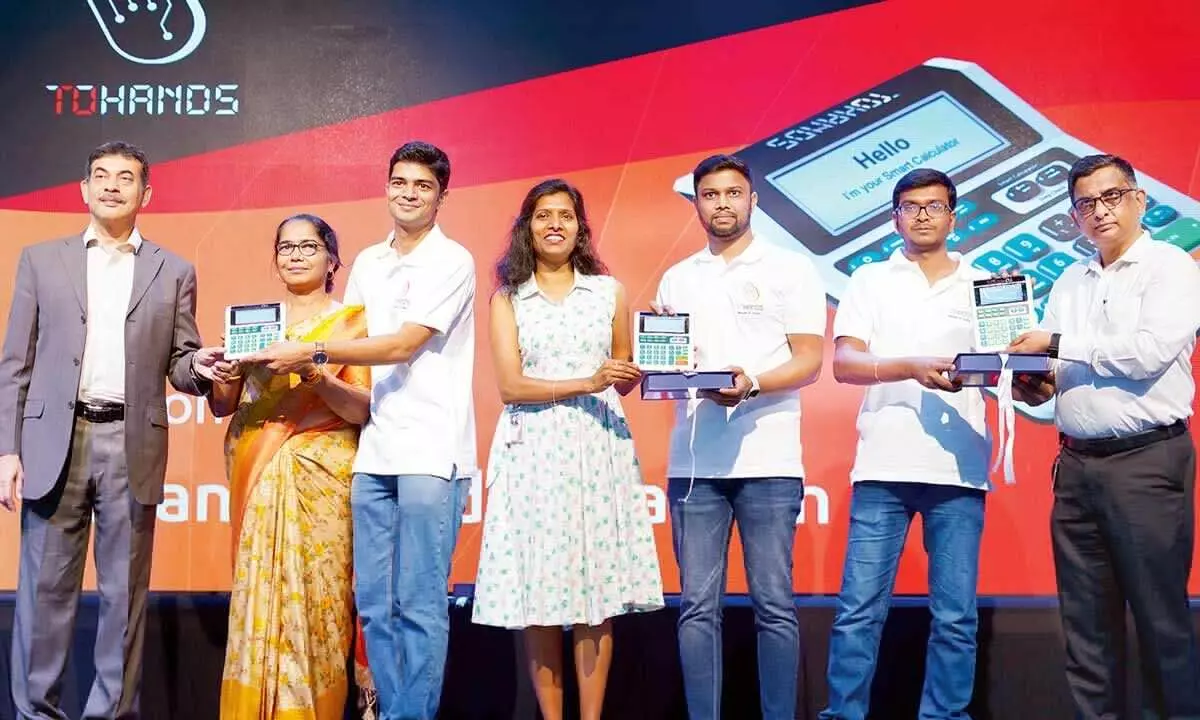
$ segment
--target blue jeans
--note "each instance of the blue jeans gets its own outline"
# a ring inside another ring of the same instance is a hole
[[[968,488],[905,482],[858,482],[853,486],[849,535],[842,585],[831,635],[828,668],[829,705],[819,716],[823,720],[863,720],[867,715],[880,638],[889,607],[901,554],[913,515],[920,512],[924,529],[924,545],[928,558],[929,606],[932,618],[919,716],[920,720],[946,719],[969,720],[966,709],[972,697],[976,659],[977,608],[976,597],[979,551],[984,518],[985,491]]]
[[[470,478],[445,478],[423,475],[377,475],[360,473],[353,476],[352,495],[355,595],[364,635],[367,658],[378,694],[380,720],[434,720],[440,700],[449,631],[447,588],[451,559],[469,487]]]
[[[764,720],[793,720],[796,710],[799,655],[799,626],[795,607],[792,575],[795,526],[803,498],[802,478],[728,479],[696,479],[689,495],[689,479],[671,477],[668,486],[674,548],[681,575],[681,599],[678,640],[689,720],[715,720],[720,717],[722,682],[722,600],[726,585],[728,550],[734,519],[742,539],[745,570],[756,624],[761,713]]]

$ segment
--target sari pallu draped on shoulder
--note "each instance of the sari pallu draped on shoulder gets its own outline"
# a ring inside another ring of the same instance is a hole
[[[332,411],[311,387],[305,386],[296,375],[274,376],[260,366],[247,369],[237,412],[231,418],[225,445],[233,534],[233,581],[227,650],[221,690],[220,713],[221,720],[339,720],[343,717],[349,684],[347,663],[356,629],[353,621],[350,494],[352,470],[359,430]],[[366,336],[365,315],[361,306],[340,308],[288,328],[288,339],[309,342],[349,339]],[[325,369],[350,385],[371,386],[367,368],[329,366]],[[369,677],[364,668],[356,668],[357,677]]]

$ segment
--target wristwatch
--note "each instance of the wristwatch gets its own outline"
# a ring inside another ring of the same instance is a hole
[[[1059,346],[1061,337],[1061,333],[1051,333],[1049,343],[1047,347],[1047,355],[1051,358],[1058,358],[1059,352]]]
[[[751,383],[751,388],[745,396],[745,399],[751,399],[757,397],[760,393],[760,389],[759,382],[756,376],[747,375]]]
[[[328,356],[325,350],[325,342],[315,342],[314,352],[312,356],[312,362],[319,367],[328,363]]]

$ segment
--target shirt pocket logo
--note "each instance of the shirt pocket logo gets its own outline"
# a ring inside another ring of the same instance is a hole
[[[947,312],[947,318],[954,321],[971,322],[973,317],[971,312],[968,308],[952,307]]]
[[[737,314],[741,316],[754,317],[761,317],[767,309],[762,301],[762,294],[759,288],[751,281],[746,281],[739,290],[739,300],[735,303]]]

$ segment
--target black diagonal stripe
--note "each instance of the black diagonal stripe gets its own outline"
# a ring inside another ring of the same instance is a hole
[[[194,54],[175,64],[151,67],[128,62],[111,50],[85,1],[8,3],[0,31],[6,61],[0,65],[0,97],[7,99],[0,117],[0,164],[0,198],[77,179],[88,148],[114,136],[131,138],[151,149],[158,162],[461,94],[862,5],[874,0],[784,0],[732,3],[727,0],[632,0],[567,2],[547,0],[445,0],[430,2],[403,0],[200,0],[208,19],[206,36]],[[199,122],[173,116],[169,97],[164,116],[55,117],[54,94],[45,85],[130,86],[137,83],[171,86],[193,84],[194,110],[228,108],[213,96],[219,84],[235,83],[244,102],[236,116],[214,116]],[[129,0],[112,0],[127,22],[110,26],[124,48],[149,55],[161,45],[157,22],[142,0],[136,13],[128,11]],[[177,47],[192,28],[186,0],[174,0],[168,26]],[[93,0],[101,13],[111,13],[110,0]],[[167,0],[157,0],[159,14]]]

